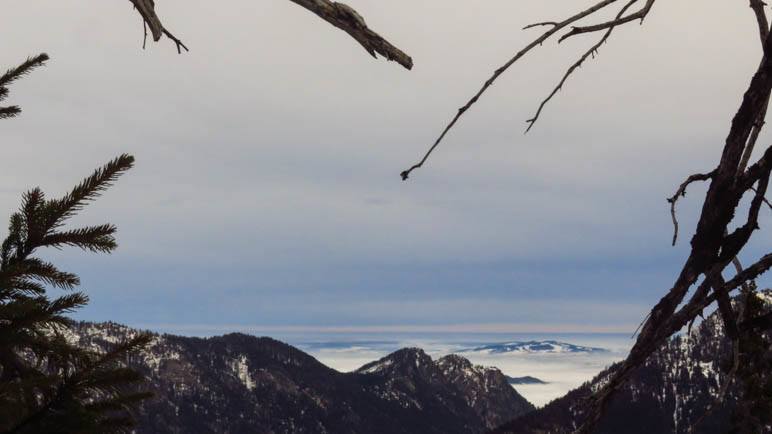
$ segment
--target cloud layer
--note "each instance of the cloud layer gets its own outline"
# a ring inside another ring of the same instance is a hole
[[[82,317],[133,323],[259,324],[269,326],[525,323],[607,327],[635,324],[670,284],[684,254],[704,190],[696,185],[679,205],[683,239],[677,248],[670,248],[671,224],[665,199],[687,174],[713,168],[732,115],[760,55],[752,15],[746,6],[710,0],[697,9],[684,1],[658,5],[644,24],[619,30],[594,61],[587,63],[548,107],[531,133],[523,135],[525,121],[580,51],[593,42],[590,36],[544,46],[505,75],[455,129],[427,165],[404,184],[397,174],[420,157],[452,114],[498,66],[536,34],[519,30],[528,23],[563,16],[582,5],[576,1],[554,5],[493,0],[482,5],[461,0],[393,2],[359,0],[352,4],[373,26],[415,58],[414,71],[369,58],[353,40],[290,2],[229,1],[226,7],[207,2],[158,1],[159,14],[192,51],[179,57],[168,40],[141,50],[142,24],[126,2],[72,1],[16,4],[3,24],[15,43],[3,50],[2,62],[9,67],[34,52],[50,52],[51,65],[14,86],[10,100],[26,110],[21,118],[3,123],[5,143],[0,204],[10,214],[23,190],[36,184],[57,195],[101,163],[124,151],[136,155],[138,166],[76,221],[83,223],[110,221],[119,225],[120,251],[108,258],[67,251],[50,255],[81,274],[92,301]],[[743,259],[750,262],[772,238],[762,230]],[[557,309],[534,309],[534,304],[556,303]]]

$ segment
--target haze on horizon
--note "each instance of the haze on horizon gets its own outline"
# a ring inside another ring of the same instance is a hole
[[[44,50],[53,58],[47,67],[14,86],[13,103],[25,107],[22,117],[6,123],[6,140],[24,145],[6,149],[6,160],[22,162],[3,171],[2,209],[10,216],[24,190],[37,185],[54,196],[112,157],[125,151],[137,156],[137,167],[79,216],[74,223],[116,223],[120,248],[109,257],[68,250],[47,255],[80,275],[91,302],[77,317],[149,326],[279,329],[418,330],[631,331],[669,286],[683,259],[704,189],[695,184],[680,205],[681,239],[671,248],[672,225],[666,200],[686,175],[713,167],[731,118],[758,59],[755,31],[748,8],[712,0],[695,7],[685,0],[659,4],[643,25],[623,28],[564,87],[529,134],[522,135],[526,121],[576,56],[595,40],[579,37],[557,46],[548,43],[514,68],[469,112],[425,167],[402,183],[397,174],[421,156],[452,114],[504,60],[535,36],[522,26],[567,14],[577,5],[493,0],[482,4],[450,0],[440,10],[432,0],[404,2],[351,1],[371,26],[406,50],[416,60],[413,72],[367,57],[351,38],[287,2],[230,1],[227,9],[216,4],[167,0],[157,5],[169,25],[192,50],[179,56],[167,40],[141,50],[142,22],[128,18],[128,2],[16,3],[4,22],[15,43],[2,52],[5,65]],[[772,237],[762,229],[743,252],[747,262],[761,255]],[[705,33],[706,22],[715,23],[716,32]],[[46,31],[30,31],[30,22]],[[726,34],[721,28],[744,29]]]

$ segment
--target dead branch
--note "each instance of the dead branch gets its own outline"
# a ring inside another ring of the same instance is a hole
[[[683,328],[692,319],[701,314],[705,308],[718,300],[718,294],[723,293],[728,294],[747,282],[752,281],[772,268],[772,252],[760,258],[757,262],[748,267],[718,288],[713,288],[713,292],[709,294],[711,287],[710,280],[706,278],[699,286],[689,301],[677,312],[673,314],[670,321],[663,329],[662,334],[665,338]],[[719,272],[721,266],[715,266],[708,274],[713,275]]]
[[[585,17],[594,13],[615,2],[617,0],[604,0],[560,22],[555,23],[552,28],[546,31],[518,52],[502,66],[495,70],[491,77],[487,80],[479,90],[465,105],[461,107],[420,161],[401,173],[402,180],[407,180],[411,172],[423,165],[451,128],[455,125],[458,120],[470,107],[476,103],[483,94],[498,78],[503,73],[521,58],[533,49],[540,45],[560,30],[569,25],[580,20]]]
[[[746,268],[740,273],[725,283],[721,290],[727,292],[727,293],[742,285],[742,283],[754,280],[759,276],[772,268],[772,253],[769,253],[760,258],[756,263]],[[708,300],[711,302],[714,300]]]
[[[733,119],[724,146],[719,164],[713,173],[697,227],[691,242],[691,250],[674,285],[653,308],[635,344],[626,359],[592,401],[586,420],[578,432],[588,434],[595,429],[612,395],[627,379],[631,371],[641,365],[652,352],[673,333],[685,325],[708,305],[716,300],[722,291],[727,292],[767,270],[772,262],[768,255],[764,261],[753,265],[737,275],[719,290],[715,288],[712,296],[706,296],[707,286],[728,264],[746,244],[751,234],[757,227],[758,210],[769,181],[772,157],[772,149],[767,149],[763,157],[742,175],[738,176],[739,165],[754,124],[765,107],[772,90],[772,38],[768,34],[763,46],[764,56],[745,93],[739,108]],[[756,196],[752,199],[747,223],[729,235],[725,234],[743,195],[755,182],[759,182]],[[676,311],[691,287],[703,273],[707,277],[685,308]]]
[[[769,172],[772,167],[772,145],[765,152],[759,160],[748,168],[743,175],[739,177],[738,184],[740,189],[745,190],[751,189],[756,182],[766,173]]]
[[[750,205],[747,219],[745,224],[737,228],[730,234],[725,236],[721,248],[719,259],[727,257],[727,255],[736,255],[739,251],[748,241],[753,231],[759,228],[758,223],[758,217],[770,179],[770,171],[767,171],[758,182],[758,186]]]
[[[769,103],[769,99],[768,99],[756,122],[754,124],[749,139],[742,156],[740,164],[738,168],[738,173],[742,173],[746,168],[754,149],[757,140],[761,130],[763,128]]]
[[[764,109],[760,112],[758,117],[755,123],[742,157],[738,172],[743,172],[747,166],[753,151],[760,132],[765,123],[766,114],[769,103],[769,99],[767,99]],[[769,23],[764,8],[767,5],[761,0],[750,0],[750,7],[754,13],[758,25],[759,35],[763,50],[765,41],[769,33]]]
[[[154,41],[159,41],[163,34],[163,26],[160,20],[156,14],[154,8],[155,7],[154,0],[130,0],[134,7],[142,17],[143,21],[150,29],[152,33]]]
[[[772,205],[766,197],[762,197],[763,201],[772,211]],[[750,190],[756,193],[758,192],[756,188],[752,187],[751,186]]]
[[[558,24],[557,22],[551,21],[547,21],[543,22],[539,22],[528,25],[527,25],[522,29],[525,30],[532,28],[543,26],[549,26],[547,25],[557,26]]]
[[[538,119],[545,105],[561,90],[566,81],[572,73],[582,65],[587,58],[591,56],[594,58],[597,53],[599,48],[607,41],[613,31],[614,27],[612,25],[598,42],[589,49],[573,64],[568,69],[560,81],[548,96],[542,101],[533,117],[527,120],[528,126],[526,132],[530,131],[530,130]],[[639,0],[630,0],[618,13],[617,18],[621,17],[629,8]]]
[[[178,54],[181,54],[181,49],[184,49],[186,52],[189,51],[188,47],[183,43],[176,37],[166,29],[163,29],[163,34],[165,35],[171,40],[175,43]]]
[[[574,27],[567,33],[560,38],[559,43],[570,37],[581,34],[595,32],[607,29],[636,20],[641,20],[641,24],[649,12],[655,1],[656,0],[647,0],[646,4],[641,9],[636,12],[626,16],[595,25]]]
[[[376,58],[376,53],[380,54],[387,59],[398,63],[410,71],[414,63],[410,57],[376,33],[368,28],[363,18],[352,8],[342,3],[325,0],[290,0],[305,8],[331,24],[347,33],[364,47],[366,51]]]
[[[363,18],[352,8],[342,3],[326,0],[290,0],[315,14],[329,23],[344,31],[364,47],[369,54],[377,58],[376,52],[389,60],[395,61],[407,69],[411,69],[413,65],[412,59],[406,54],[373,31],[368,28]],[[145,36],[143,42],[143,49],[147,35],[147,27],[151,31],[154,41],[158,41],[164,35],[175,43],[178,53],[181,53],[182,49],[189,51],[187,46],[183,42],[164,27],[156,13],[154,0],[130,0],[141,16],[145,27]]]
[[[674,232],[672,240],[672,245],[675,246],[677,240],[679,225],[677,220],[675,208],[677,200],[681,197],[685,197],[688,185],[697,181],[705,181],[711,179],[715,172],[710,172],[705,174],[694,174],[688,177],[679,187],[675,194],[666,200],[671,204],[671,216],[674,227]]]
[[[769,31],[769,25],[767,17],[764,8],[767,4],[761,0],[750,0],[749,5],[753,11],[756,18],[759,31],[760,39],[763,47],[763,45]]]

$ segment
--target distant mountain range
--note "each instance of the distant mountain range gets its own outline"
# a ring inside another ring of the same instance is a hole
[[[515,385],[530,384],[548,384],[547,382],[531,376],[515,377],[505,376],[509,384]]]
[[[517,393],[498,369],[475,366],[462,356],[450,355],[434,360],[419,348],[405,348],[364,366],[352,373],[341,373],[325,366],[304,352],[276,340],[238,334],[203,339],[168,335],[155,335],[149,349],[127,359],[127,364],[148,377],[148,388],[157,396],[139,409],[137,433],[322,433],[425,434],[482,433],[533,410],[534,406]],[[79,323],[68,338],[86,347],[99,349],[137,334],[137,330],[113,323]]]
[[[529,341],[521,341],[502,343],[489,344],[461,350],[460,352],[475,352],[492,354],[513,353],[591,353],[608,352],[607,349],[575,345],[568,343],[552,340],[537,341],[533,340]]]
[[[204,339],[156,334],[149,348],[125,361],[148,377],[148,388],[157,395],[139,409],[137,433],[181,433],[448,434],[477,433],[514,434],[568,434],[582,423],[586,400],[607,381],[617,365],[612,365],[587,383],[537,410],[510,385],[541,384],[541,380],[531,377],[508,378],[497,369],[476,366],[460,355],[450,355],[434,360],[419,348],[404,348],[347,374],[328,368],[301,350],[275,340],[239,334]],[[596,434],[684,434],[705,413],[727,380],[725,373],[730,346],[724,336],[720,317],[714,313],[686,334],[672,338],[637,371],[612,400]],[[137,330],[112,323],[78,323],[68,338],[88,348],[101,349],[137,334]],[[554,341],[529,341],[480,346],[466,351],[542,353],[591,353],[606,350]],[[722,405],[709,413],[696,432],[703,434],[726,434],[741,390],[732,382]],[[771,368],[761,379],[770,383]],[[771,424],[764,432],[772,432]]]

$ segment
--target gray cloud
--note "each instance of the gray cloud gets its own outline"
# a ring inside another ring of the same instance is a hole
[[[47,50],[54,58],[49,66],[14,86],[10,99],[26,110],[21,119],[3,122],[5,141],[0,204],[9,212],[16,208],[20,192],[35,184],[57,195],[98,165],[121,152],[135,153],[139,165],[76,221],[83,223],[111,221],[119,225],[121,250],[110,258],[98,258],[71,251],[51,254],[81,273],[93,300],[83,316],[135,322],[191,322],[191,316],[224,323],[231,313],[244,322],[266,324],[329,324],[340,317],[359,323],[366,321],[353,313],[362,308],[374,324],[432,322],[423,309],[395,308],[407,296],[469,321],[486,322],[486,311],[473,319],[460,301],[475,297],[507,303],[563,297],[638,306],[640,313],[668,287],[684,251],[703,192],[697,186],[681,204],[682,245],[669,248],[671,225],[665,199],[685,175],[713,167],[731,118],[760,53],[748,8],[711,0],[697,10],[681,3],[659,5],[643,26],[620,29],[596,59],[585,66],[550,105],[532,132],[523,136],[524,122],[577,54],[592,41],[587,37],[543,47],[502,78],[450,135],[431,161],[404,184],[397,174],[421,155],[455,110],[496,67],[534,35],[519,28],[528,23],[567,14],[573,6],[503,1],[422,0],[407,2],[357,1],[353,4],[373,26],[415,57],[414,72],[370,58],[350,38],[288,2],[229,1],[226,7],[205,2],[159,1],[159,12],[193,51],[179,57],[168,40],[141,51],[141,23],[126,2],[71,1],[15,4],[4,26],[15,42],[3,51],[2,62],[9,66],[34,53]],[[759,255],[772,238],[762,231],[747,256]],[[636,322],[609,314],[606,308],[597,321]],[[528,321],[550,323],[547,314]],[[588,303],[577,308],[586,315],[592,313]],[[711,23],[725,30],[707,33]],[[310,300],[325,309],[304,306]]]

